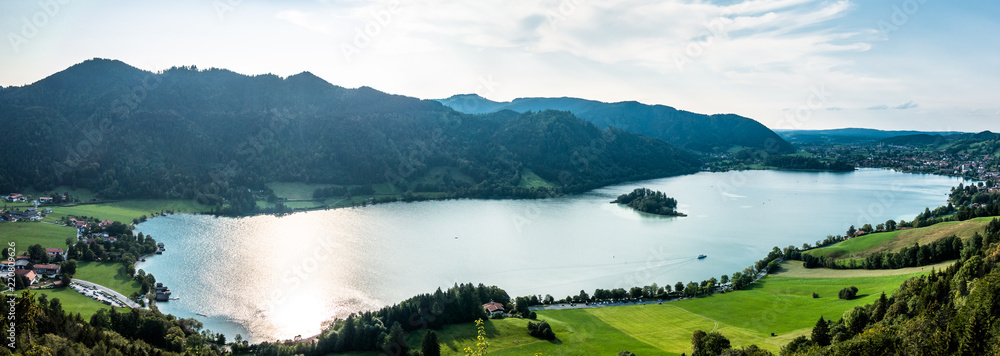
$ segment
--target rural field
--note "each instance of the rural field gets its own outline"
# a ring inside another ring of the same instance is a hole
[[[0,241],[4,247],[8,247],[7,243],[14,242],[16,247],[17,253],[26,252],[30,245],[39,244],[45,248],[58,248],[67,249],[66,240],[68,237],[75,244],[76,234],[76,229],[69,227],[37,222],[15,222],[0,224]]]
[[[851,271],[825,270],[809,275],[803,272],[799,262],[782,263],[783,271],[764,278],[746,290],[660,304],[582,309],[537,311],[538,318],[550,322],[559,340],[551,342],[530,337],[526,331],[527,320],[515,319],[491,320],[486,323],[491,355],[515,355],[541,353],[546,355],[613,354],[626,349],[640,355],[655,354],[678,355],[691,352],[690,337],[695,330],[718,331],[731,340],[734,346],[756,345],[774,352],[797,336],[808,334],[819,317],[840,319],[844,312],[856,306],[873,303],[883,291],[890,296],[905,280],[930,272],[931,265],[922,271],[913,269],[890,271]],[[437,333],[444,354],[460,354],[463,348],[475,343],[475,324],[450,325]],[[859,287],[859,297],[849,301],[836,298],[838,291],[849,286]],[[411,347],[418,347],[422,333],[417,332],[407,336]],[[812,292],[818,293],[820,298],[812,298]]]
[[[53,212],[46,217],[45,221],[55,222],[66,216],[80,216],[95,217],[99,219],[119,221],[128,225],[135,219],[144,215],[148,217],[155,213],[169,211],[194,213],[211,211],[212,207],[200,204],[192,200],[130,200],[126,201],[92,204],[84,204],[73,206],[60,206],[52,207]]]
[[[944,222],[922,228],[889,232],[874,233],[854,238],[832,245],[805,252],[816,257],[847,258],[860,258],[878,252],[888,252],[897,251],[904,247],[911,246],[915,243],[925,245],[942,238],[954,235],[964,239],[971,237],[977,232],[982,234],[986,226],[994,217],[980,217],[961,222],[957,221]]]
[[[120,265],[116,263],[78,262],[77,272],[74,278],[96,283],[102,285],[118,292],[126,296],[130,296],[134,292],[139,292],[141,288],[141,284],[137,282],[130,277],[123,276],[118,271]]]
[[[85,296],[69,288],[58,288],[54,289],[30,290],[36,294],[36,298],[45,295],[50,301],[54,299],[58,298],[62,306],[62,309],[70,313],[79,313],[84,321],[89,321],[91,316],[99,310],[112,307],[104,304],[98,301]]]

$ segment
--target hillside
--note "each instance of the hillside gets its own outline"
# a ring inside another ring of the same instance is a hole
[[[473,94],[466,94],[438,100],[445,105],[459,111],[474,114],[483,114],[506,110],[518,112],[553,110],[568,111],[602,128],[611,127],[664,140],[678,147],[704,152],[718,152],[736,146],[764,149],[774,153],[790,153],[795,151],[794,147],[769,129],[758,122],[748,118],[732,114],[705,115],[685,111],[662,105],[647,105],[633,101],[610,103],[574,98],[519,98],[509,102],[495,102]]]
[[[189,199],[238,212],[255,211],[255,202],[270,195],[267,183],[275,181],[334,184],[357,187],[359,194],[372,191],[372,185],[388,185],[398,192],[436,192],[455,197],[530,197],[581,191],[616,182],[681,174],[694,171],[699,166],[695,157],[658,140],[618,130],[601,129],[570,114],[551,111],[521,114],[507,112],[481,116],[459,113],[436,102],[383,93],[367,87],[349,89],[333,85],[307,72],[285,78],[272,75],[247,76],[222,69],[175,67],[159,73],[146,72],[116,60],[91,59],[32,84],[0,90],[0,122],[11,139],[0,141],[0,191],[47,191],[57,186],[90,189],[103,199],[128,198]],[[545,181],[542,188],[520,186],[521,174],[528,171]],[[455,172],[434,180],[424,179],[432,172]]]
[[[807,335],[820,315],[835,319],[851,308],[876,301],[883,291],[890,297],[907,279],[927,274],[930,269],[919,271],[891,271],[887,274],[855,276],[847,276],[852,271],[833,271],[818,277],[793,276],[798,267],[783,262],[780,272],[761,280],[748,290],[657,304],[559,310],[540,310],[537,317],[551,324],[559,340],[547,341],[528,336],[525,330],[526,320],[514,318],[486,321],[487,339],[490,343],[489,353],[499,355],[520,355],[540,353],[547,355],[577,355],[584,354],[613,355],[622,350],[628,350],[638,355],[657,354],[676,355],[691,354],[691,335],[695,330],[718,331],[731,340],[734,347],[755,344],[777,354],[780,348],[798,336]],[[446,326],[437,332],[443,355],[461,354],[464,347],[473,346],[475,339],[475,325],[466,323]],[[839,300],[836,291],[850,285],[858,286],[864,295],[852,300]],[[407,338],[412,348],[418,348],[423,332],[414,332]],[[818,293],[820,298],[812,298],[812,292]]]
[[[916,135],[939,136],[945,137],[953,135],[964,134],[961,132],[955,132],[951,131],[941,132],[930,132],[906,130],[898,131],[857,128],[844,128],[840,129],[814,130],[775,130],[776,133],[784,139],[795,144],[855,144],[872,142],[895,137]]]
[[[885,144],[916,147],[936,150],[940,149],[950,153],[991,154],[997,153],[1000,148],[1000,134],[993,133],[989,131],[984,131],[979,133],[969,133],[948,135],[932,134],[919,134],[894,137],[884,139],[878,142]],[[983,152],[978,152],[984,145],[988,148]]]

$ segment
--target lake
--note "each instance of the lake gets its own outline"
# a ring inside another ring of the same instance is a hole
[[[166,244],[166,252],[138,266],[169,286],[178,299],[158,304],[161,311],[183,317],[197,317],[209,329],[226,334],[230,341],[237,333],[254,342],[316,335],[331,317],[344,317],[351,312],[391,305],[412,296],[467,282],[498,285],[512,296],[552,294],[556,299],[596,289],[697,281],[737,272],[762,258],[775,246],[811,244],[831,234],[843,234],[849,226],[913,218],[926,207],[944,206],[950,188],[961,179],[930,175],[904,174],[886,170],[865,169],[849,173],[754,171],[703,173],[609,186],[580,195],[542,200],[459,200],[380,204],[373,206],[297,213],[289,215],[230,218],[183,214],[153,218],[136,229]],[[687,217],[661,217],[642,214],[609,202],[639,186],[659,190],[676,199]]]

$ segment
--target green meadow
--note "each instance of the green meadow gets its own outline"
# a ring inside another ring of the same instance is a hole
[[[955,235],[963,239],[973,236],[976,232],[983,233],[985,227],[994,217],[981,217],[964,221],[956,221],[944,222],[921,228],[869,234],[843,241],[826,247],[810,250],[805,253],[818,257],[845,258],[860,258],[876,252],[897,251],[902,248],[917,243],[924,245],[948,236]]]
[[[89,321],[91,316],[99,310],[112,308],[112,307],[90,298],[83,295],[70,288],[58,288],[54,289],[49,289],[31,290],[38,298],[45,294],[49,301],[58,298],[63,309],[69,313],[80,313],[82,318],[86,321]]]
[[[0,223],[0,241],[3,247],[9,247],[8,242],[14,242],[18,255],[22,252],[26,252],[30,245],[39,244],[45,248],[68,248],[65,242],[68,237],[75,243],[76,235],[76,230],[70,227],[38,222],[15,222],[13,223]]]
[[[198,203],[192,200],[130,200],[125,201],[91,204],[84,204],[72,206],[60,206],[52,207],[53,212],[46,217],[44,221],[57,221],[66,216],[80,216],[95,217],[99,219],[119,221],[127,224],[144,215],[149,217],[156,213],[169,211],[195,213],[210,212],[212,207]]]
[[[844,312],[856,306],[873,303],[883,291],[889,296],[906,280],[930,271],[923,271],[889,275],[883,271],[838,278],[835,270],[827,270],[824,278],[792,277],[779,273],[762,279],[746,290],[659,304],[582,309],[537,311],[538,318],[550,322],[558,338],[552,342],[529,337],[526,330],[527,320],[515,319],[491,320],[487,322],[487,336],[491,345],[489,354],[514,355],[541,353],[547,355],[614,354],[625,349],[640,355],[655,354],[678,355],[691,352],[690,337],[695,330],[718,331],[730,339],[735,347],[755,344],[776,353],[795,337],[808,334],[819,317],[840,319]],[[444,354],[460,354],[462,349],[475,343],[475,324],[449,325],[437,333]],[[850,301],[837,299],[837,291],[848,286],[859,287],[859,297]],[[407,337],[411,347],[418,347],[422,332],[414,332]],[[797,269],[786,264],[787,272]],[[811,297],[814,292],[819,294],[819,298]]]
[[[83,280],[102,285],[118,292],[129,298],[133,292],[139,292],[141,289],[141,284],[130,277],[119,273],[120,264],[114,263],[82,262],[78,262],[77,272],[74,278]]]

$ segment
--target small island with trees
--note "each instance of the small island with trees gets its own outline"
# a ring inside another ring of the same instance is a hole
[[[677,204],[676,199],[667,196],[663,192],[651,190],[647,188],[637,188],[630,193],[620,195],[618,198],[610,203],[616,204],[622,204],[641,212],[658,215],[667,216],[688,216],[676,210]]]

